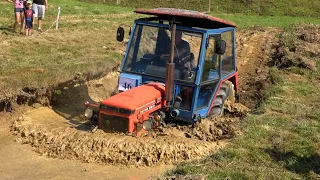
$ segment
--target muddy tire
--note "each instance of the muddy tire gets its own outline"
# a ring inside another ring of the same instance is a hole
[[[226,99],[230,98],[232,99],[235,93],[234,94],[234,90],[232,82],[228,81],[225,81],[221,86],[214,101],[213,106],[210,112],[209,117],[213,118],[215,117],[222,116],[224,112],[224,106]]]

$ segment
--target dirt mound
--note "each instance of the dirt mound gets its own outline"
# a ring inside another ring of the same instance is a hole
[[[180,136],[171,136],[171,133],[154,138],[149,136],[141,138],[130,137],[125,135],[105,133],[101,130],[91,131],[85,131],[83,126],[90,126],[83,122],[76,125],[67,121],[49,108],[42,107],[40,108],[31,110],[14,122],[12,126],[12,131],[20,137],[17,140],[23,143],[31,144],[35,151],[48,156],[66,159],[78,159],[87,162],[112,163],[130,165],[144,165],[151,166],[159,164],[169,164],[187,160],[196,159],[200,157],[214,153],[218,149],[224,147],[225,141],[213,142],[200,141],[190,138],[183,138]],[[214,130],[214,126],[209,128],[216,136],[224,135],[230,132],[219,132],[222,130]],[[205,123],[200,123],[198,128],[194,128],[194,131],[201,132],[200,127],[203,127]],[[220,139],[217,137],[213,140]],[[198,136],[194,134],[193,136]]]
[[[278,49],[278,51],[275,56],[271,62],[271,65],[276,66],[281,69],[289,69],[292,67],[296,67],[303,68],[311,70],[316,70],[316,63],[317,59],[320,55],[320,25],[304,24],[293,24],[295,25],[288,26],[283,33],[280,38],[280,43]]]
[[[211,120],[205,119],[191,127],[180,127],[181,129],[185,131],[186,137],[195,138],[206,141],[215,141],[223,139],[227,139],[235,136],[235,133],[237,129],[238,125],[239,119],[235,118],[217,118],[213,120]]]
[[[300,26],[300,27],[296,29],[296,30],[298,34],[299,39],[300,39],[307,42],[311,43],[320,44],[320,27],[319,25],[309,24],[299,24],[295,26]]]

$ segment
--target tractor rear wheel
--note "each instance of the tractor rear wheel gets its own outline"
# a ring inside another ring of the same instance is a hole
[[[220,116],[222,116],[224,112],[224,105],[225,103],[228,98],[233,99],[235,98],[231,96],[233,96],[235,95],[233,86],[232,82],[228,81],[227,81],[223,83],[222,84],[218,92],[214,101],[213,106],[210,112],[209,116],[212,118]]]

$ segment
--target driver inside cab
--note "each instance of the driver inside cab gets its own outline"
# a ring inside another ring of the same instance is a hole
[[[181,70],[182,72],[182,79],[187,79],[189,75],[189,73],[193,67],[193,63],[191,59],[192,59],[190,51],[190,46],[188,42],[182,39],[182,31],[177,30],[176,32],[174,50],[174,57],[175,69]],[[169,60],[169,54],[161,54],[160,57],[161,60]]]
[[[182,39],[182,31],[177,30],[176,33],[175,40],[174,55],[174,59],[180,59],[180,60],[189,56],[190,54],[190,46],[188,42]],[[169,54],[163,54],[159,57],[163,60],[168,60],[169,58]]]

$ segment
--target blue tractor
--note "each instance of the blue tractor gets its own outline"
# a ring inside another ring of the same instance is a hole
[[[158,126],[160,122],[179,121],[193,123],[209,116],[213,117],[223,115],[225,100],[233,97],[238,89],[238,76],[236,64],[235,37],[236,24],[203,13],[187,10],[167,8],[149,9],[136,9],[136,13],[151,15],[135,20],[134,22],[124,57],[121,66],[118,87],[119,93],[103,101],[98,105],[87,104],[85,115],[89,118],[97,117],[100,128],[106,131],[121,131],[133,134],[137,136]],[[117,31],[117,41],[123,41],[125,32],[123,27],[119,27]]]

